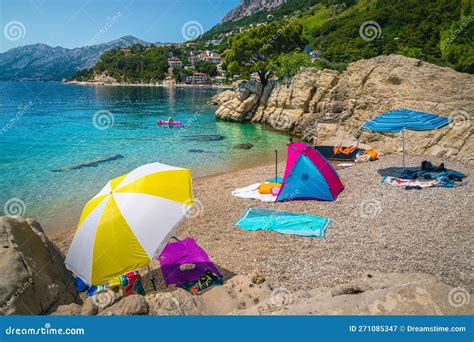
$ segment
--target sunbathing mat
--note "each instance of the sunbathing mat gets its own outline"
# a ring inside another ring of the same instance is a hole
[[[332,219],[306,214],[299,214],[290,212],[271,210],[256,208],[249,208],[246,212],[235,224],[237,226],[245,230],[253,231],[260,230],[272,230],[284,234],[288,234],[312,237],[324,237],[326,230]]]

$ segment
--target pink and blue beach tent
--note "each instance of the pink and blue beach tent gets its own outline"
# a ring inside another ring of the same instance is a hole
[[[335,201],[338,195],[344,188],[335,169],[332,166],[321,154],[311,147],[301,142],[294,142],[288,145],[288,153],[285,173],[280,191],[276,201],[307,200],[312,200]]]

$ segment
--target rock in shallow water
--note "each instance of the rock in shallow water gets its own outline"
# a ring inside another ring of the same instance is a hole
[[[232,147],[235,149],[242,149],[246,150],[250,149],[255,145],[248,143],[240,143],[242,144],[237,144]]]
[[[85,167],[94,167],[102,163],[115,160],[121,159],[125,158],[120,154],[116,153],[112,153],[114,154],[111,154],[95,158],[71,165],[58,169],[53,169],[52,172],[67,172]]]
[[[211,152],[200,149],[189,149],[188,152],[193,153],[211,153]]]
[[[225,136],[221,135],[216,135],[212,134],[210,135],[199,135],[185,136],[186,140],[193,141],[217,141],[224,140],[225,138]]]

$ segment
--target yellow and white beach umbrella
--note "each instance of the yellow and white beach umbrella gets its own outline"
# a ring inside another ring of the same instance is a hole
[[[127,174],[112,180],[93,198],[84,207],[77,229],[65,261],[67,267],[89,285],[99,285],[130,271],[146,266],[163,249],[173,232],[191,209],[192,203],[192,178],[189,170],[156,163],[142,166]]]

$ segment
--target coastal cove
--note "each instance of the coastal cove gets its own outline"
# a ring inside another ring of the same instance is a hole
[[[17,199],[22,203],[21,214],[41,221],[47,232],[57,232],[76,225],[82,206],[100,190],[108,180],[126,173],[140,165],[152,162],[159,162],[191,169],[195,178],[239,169],[271,161],[274,157],[273,149],[285,150],[287,136],[257,124],[241,124],[216,120],[214,113],[217,108],[209,104],[209,100],[223,90],[209,87],[188,87],[166,88],[162,87],[88,86],[50,82],[1,82],[0,100],[2,104],[0,120],[1,134],[0,146],[1,200],[4,204],[10,199]],[[158,127],[155,122],[160,119],[166,120],[170,116],[184,124],[181,128]],[[252,144],[252,149],[239,149],[239,144]]]

